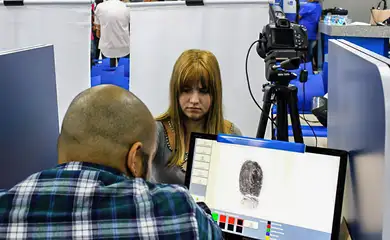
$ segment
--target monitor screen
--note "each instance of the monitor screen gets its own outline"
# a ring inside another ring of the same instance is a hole
[[[220,141],[214,135],[193,134],[191,141],[191,146],[187,168],[186,184],[195,201],[207,203],[212,212],[212,217],[224,232],[256,239],[269,240],[273,239],[282,240],[308,239],[325,240],[335,239],[333,233],[338,231],[341,215],[341,210],[346,168],[346,152],[305,147],[299,148],[304,151],[279,150],[272,148],[272,144],[266,147],[250,146],[246,145]]]
[[[273,45],[278,45],[278,47],[282,47],[293,48],[295,47],[295,41],[294,30],[292,29],[279,28],[275,28],[273,29],[272,30],[272,41]]]

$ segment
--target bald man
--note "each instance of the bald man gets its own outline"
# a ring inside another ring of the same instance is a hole
[[[119,87],[108,85],[102,85],[84,91],[73,100],[64,118],[58,142],[59,165],[55,168],[43,171],[32,175],[8,191],[0,194],[0,239],[48,238],[56,239],[221,239],[221,231],[211,218],[194,201],[185,189],[179,186],[154,184],[147,182],[151,161],[154,157],[156,146],[156,131],[154,119],[145,105],[135,96]]]

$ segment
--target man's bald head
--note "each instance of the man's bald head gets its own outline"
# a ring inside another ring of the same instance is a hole
[[[75,98],[70,105],[63,121],[59,142],[59,162],[82,161],[103,164],[125,171],[124,167],[131,147],[136,143],[141,143],[140,151],[149,156],[154,154],[156,143],[155,123],[152,115],[144,103],[133,94],[119,87],[111,85],[101,85],[84,91]]]

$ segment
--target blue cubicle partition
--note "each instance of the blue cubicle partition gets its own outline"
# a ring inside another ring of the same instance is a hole
[[[59,133],[59,123],[57,101],[54,55],[53,46],[44,46],[36,47],[4,52],[0,52],[0,149],[1,156],[0,161],[0,189],[8,189],[35,172],[45,169],[53,167],[57,164],[57,140]]]
[[[344,40],[331,40],[329,46],[329,90],[328,113],[328,147],[350,151],[349,168],[347,176],[345,197],[343,209],[353,239],[371,240],[390,239],[390,129],[390,60],[375,53]]]
[[[320,33],[321,31],[320,45],[323,48],[319,48],[319,56],[324,56],[324,62],[322,65],[322,60],[323,59],[319,58],[319,66],[323,68],[323,72],[324,86],[327,93],[328,91],[328,73],[329,75],[328,66],[329,62],[328,60],[329,44],[329,40],[334,39],[345,40],[359,46],[369,50],[375,53],[383,56],[388,57],[389,47],[389,42],[390,34],[388,27],[368,26],[357,26],[349,25],[345,26],[329,25],[322,23],[320,23]]]
[[[329,50],[329,40],[334,39],[345,40],[367,49],[373,52],[383,56],[388,56],[389,46],[389,38],[374,38],[352,37],[343,37],[331,36],[324,34],[322,34],[322,35],[324,42],[324,54],[328,54]]]

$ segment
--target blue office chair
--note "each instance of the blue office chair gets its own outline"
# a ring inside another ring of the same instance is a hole
[[[322,76],[321,74],[317,74],[313,75],[309,75],[308,80],[305,84],[305,93],[304,95],[303,92],[303,83],[299,82],[297,79],[290,82],[290,84],[296,86],[298,89],[298,108],[299,112],[311,113],[312,101],[313,97],[324,96],[325,94],[323,81]],[[276,106],[274,106],[272,110],[272,111],[275,115],[277,112]],[[305,102],[303,98],[305,94],[305,100]],[[304,108],[303,110],[303,106],[304,104]]]
[[[100,76],[91,77],[91,87],[93,87],[101,84],[101,76],[99,75]]]
[[[312,102],[313,97],[324,96],[325,94],[323,79],[321,74],[312,74],[314,75],[309,75],[308,80],[305,84],[305,93],[304,95],[303,92],[303,83],[299,82],[298,80],[294,80],[290,82],[290,84],[295,85],[298,89],[298,108],[300,112],[304,111],[305,112],[311,112]],[[304,100],[304,96],[305,94],[305,99]],[[303,106],[304,104],[304,108],[303,110]]]
[[[95,66],[97,65],[106,67],[110,67],[110,59],[108,58],[103,58],[105,59],[100,59],[94,60]]]
[[[322,71],[324,82],[324,87],[325,93],[328,93],[328,62],[325,62],[323,65],[323,71]]]
[[[326,128],[322,126],[312,126],[313,130],[308,126],[307,125],[303,125],[302,127],[301,125],[302,132],[302,136],[305,137],[314,137],[314,135],[315,132],[316,137],[325,138],[327,137],[327,128]],[[288,129],[288,133],[289,137],[295,136],[293,134],[292,126],[289,126]],[[313,134],[313,131],[314,129],[314,133]]]
[[[118,64],[118,66],[124,66],[124,75],[125,77],[129,77],[130,73],[129,75],[130,69],[130,59],[128,58],[120,58]]]
[[[125,77],[119,77],[115,79],[114,84],[114,85],[124,88],[125,90],[129,90],[129,78]]]
[[[290,70],[290,72],[294,73],[298,76],[297,79],[299,79],[300,74],[301,70],[305,69],[305,66],[309,74],[310,75],[314,74],[313,70],[313,66],[311,62],[307,62],[309,63],[306,63],[306,67],[305,64],[300,64],[300,67],[298,69],[294,70]]]
[[[111,67],[108,65],[109,66],[102,64],[98,65],[96,65],[91,68],[91,77],[99,76],[107,72],[115,72],[117,68],[115,67]]]
[[[110,84],[118,86],[123,88],[127,90],[129,90],[129,78],[125,77],[124,74],[124,67],[123,65],[118,67],[113,71],[102,71],[101,74],[101,84]]]

